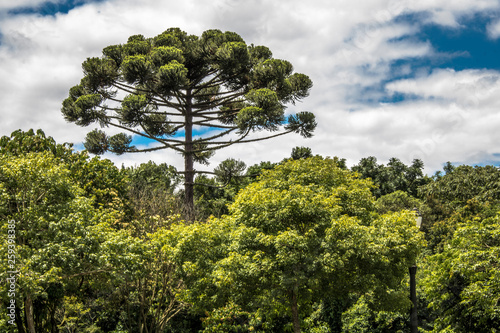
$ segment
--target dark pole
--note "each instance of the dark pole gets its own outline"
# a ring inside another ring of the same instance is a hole
[[[410,332],[413,333],[418,333],[418,323],[417,308],[416,285],[416,276],[417,266],[415,265],[410,267],[409,266],[410,278],[410,297],[412,304],[411,312],[410,317],[410,328],[411,328]]]

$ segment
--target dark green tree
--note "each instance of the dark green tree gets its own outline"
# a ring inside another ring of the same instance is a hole
[[[246,167],[245,163],[239,160],[230,158],[221,162],[214,170],[215,176],[211,178],[204,174],[198,175],[196,179],[194,191],[196,206],[196,213],[198,218],[204,219],[212,215],[218,217],[228,213],[227,206],[233,202],[238,191],[250,183],[253,178],[244,174]]]
[[[500,203],[500,169],[494,166],[478,166],[474,167],[464,165],[453,168],[449,164],[445,175],[439,178],[435,181],[419,188],[419,195],[424,199],[426,203],[432,210],[431,221],[437,221],[447,219],[458,209],[466,206],[470,200],[474,199],[481,203],[488,202],[494,204]]]
[[[237,33],[214,30],[204,31],[200,37],[188,34],[177,28],[171,28],[153,38],[146,38],[141,35],[130,36],[126,44],[109,46],[103,49],[103,57],[88,58],[83,64],[84,77],[79,84],[69,90],[69,96],[63,103],[62,112],[66,120],[81,126],[87,126],[93,123],[129,132],[156,141],[155,147],[140,149],[131,146],[132,137],[123,133],[110,136],[97,129],[87,135],[85,146],[92,153],[100,154],[109,151],[119,154],[130,152],[142,152],[163,149],[171,149],[184,155],[185,202],[188,213],[193,211],[194,162],[207,163],[214,151],[236,143],[244,143],[262,140],[294,132],[310,138],[316,125],[314,114],[307,112],[301,112],[285,117],[286,104],[298,101],[308,96],[312,83],[308,76],[293,72],[292,64],[285,60],[274,59],[270,50],[264,46],[247,45]],[[252,132],[263,131],[275,132],[283,125],[284,131],[257,138],[248,137]],[[195,135],[195,130],[201,130],[204,135]]]
[[[180,216],[182,203],[179,193],[174,193],[177,187],[181,183],[181,178],[174,167],[165,163],[157,164],[151,161],[147,163],[143,163],[136,167],[130,167],[124,170],[129,177],[128,195],[133,209],[134,217],[131,227],[137,235],[144,235],[152,232],[161,227],[166,227]]]
[[[431,179],[423,175],[423,171],[424,163],[418,159],[413,160],[410,166],[405,165],[403,162],[396,158],[391,158],[386,165],[378,164],[375,157],[371,156],[366,158],[362,158],[358,164],[352,167],[352,170],[358,172],[362,178],[370,178],[378,186],[372,191],[377,198],[396,191],[402,191],[407,192],[413,196],[417,196],[417,192],[418,187],[427,184]]]
[[[292,149],[291,158],[295,160],[304,158],[313,157],[311,148],[307,147],[295,147]]]

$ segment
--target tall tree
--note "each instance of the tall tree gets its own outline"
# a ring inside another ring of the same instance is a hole
[[[132,137],[124,133],[109,136],[102,131],[96,129],[87,135],[85,146],[92,153],[100,154],[109,151],[119,154],[130,152],[143,152],[164,149],[172,149],[184,155],[185,199],[188,212],[193,210],[194,162],[206,163],[215,150],[237,143],[243,143],[266,139],[294,132],[310,138],[316,125],[314,114],[307,111],[285,117],[286,103],[293,103],[308,96],[312,83],[308,76],[293,72],[292,64],[285,60],[274,59],[270,50],[264,46],[247,45],[237,33],[214,30],[204,31],[200,37],[188,34],[177,28],[172,28],[153,38],[146,38],[141,35],[130,36],[126,44],[105,47],[101,58],[88,58],[83,64],[84,77],[78,85],[70,89],[69,96],[63,103],[62,112],[66,120],[84,127],[95,122],[104,127],[114,127],[157,142],[157,146],[141,149],[131,146]],[[284,125],[284,131],[255,138],[247,137],[253,132],[263,130],[274,132]],[[180,137],[176,135],[179,131],[184,131]],[[197,130],[205,135],[195,135]]]

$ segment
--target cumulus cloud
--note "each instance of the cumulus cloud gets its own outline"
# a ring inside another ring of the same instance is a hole
[[[420,97],[429,100],[445,101],[449,103],[457,103],[464,107],[482,108],[485,107],[496,108],[500,107],[500,102],[497,97],[500,92],[500,73],[496,71],[484,70],[477,70],[473,69],[469,70],[456,71],[452,69],[437,69],[428,75],[419,77],[414,79],[409,79],[394,81],[386,85],[386,90],[393,94],[398,93]]]
[[[498,39],[500,36],[500,20],[499,20],[489,24],[487,27],[487,31],[490,38],[494,39]]]
[[[204,30],[215,28],[237,32],[249,43],[269,46],[275,57],[290,60],[296,71],[309,75],[314,83],[311,95],[302,102],[289,108],[290,112],[306,110],[316,113],[319,125],[314,137],[308,140],[292,135],[275,139],[272,145],[264,141],[243,146],[226,148],[215,155],[211,167],[228,157],[238,157],[251,164],[265,160],[278,161],[289,155],[293,146],[310,146],[314,153],[344,157],[352,164],[367,156],[377,156],[381,162],[395,156],[407,162],[416,157],[422,158],[431,172],[447,160],[467,163],[482,156],[492,156],[497,152],[493,140],[498,138],[494,127],[500,125],[500,121],[492,110],[498,107],[498,73],[494,71],[463,71],[443,70],[427,71],[412,79],[393,81],[394,62],[436,56],[433,44],[413,38],[425,23],[435,23],[457,28],[461,17],[491,10],[500,7],[496,0],[432,1],[375,0],[339,2],[324,0],[299,1],[227,0],[201,1],[109,0],[79,6],[68,13],[51,16],[29,15],[4,15],[0,23],[0,98],[2,105],[0,128],[1,135],[9,134],[16,129],[42,128],[59,142],[81,142],[90,128],[82,128],[65,122],[60,112],[60,106],[70,87],[78,83],[82,75],[81,64],[87,57],[99,56],[104,46],[126,42],[128,36],[139,33],[151,38],[170,27],[179,27],[189,33],[200,35]],[[162,151],[145,154],[128,154],[120,156],[107,156],[118,164],[134,165],[151,159],[160,162],[167,162],[182,168],[182,157],[174,152]],[[0,8],[4,13],[13,6],[41,4],[38,0],[3,1]],[[407,102],[382,104],[378,102],[382,97],[396,94],[412,97]],[[422,21],[394,19],[417,13],[424,13]],[[399,75],[413,75],[411,66],[400,66]],[[489,36],[499,36],[497,25],[490,25]]]
[[[417,101],[400,103],[402,105],[392,105],[391,109],[396,107],[399,112],[406,112],[414,116],[413,124],[420,138],[417,148],[423,160],[434,161],[445,160],[472,163],[482,163],[477,158],[488,153],[492,159],[499,151],[494,142],[500,139],[500,135],[494,128],[500,125],[500,115],[498,111],[500,104],[497,97],[500,92],[500,72],[488,70],[468,70],[456,71],[449,69],[440,69],[432,72],[428,75],[412,79],[399,80],[386,85],[386,89],[391,93],[399,93],[414,97]]]

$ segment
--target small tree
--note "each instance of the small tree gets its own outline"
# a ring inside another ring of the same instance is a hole
[[[270,50],[264,46],[247,45],[237,33],[207,30],[199,37],[189,34],[177,28],[172,28],[155,37],[148,39],[141,35],[130,36],[126,44],[105,47],[101,58],[88,58],[83,64],[84,77],[78,85],[70,89],[69,96],[63,103],[62,112],[66,120],[84,126],[97,122],[103,127],[111,126],[157,142],[157,146],[140,150],[131,145],[132,137],[124,133],[110,136],[97,129],[87,134],[85,146],[91,153],[100,154],[109,151],[119,154],[130,152],[144,152],[169,148],[184,155],[185,199],[188,212],[193,212],[194,162],[206,163],[215,150],[237,143],[244,143],[262,140],[294,132],[310,138],[316,125],[314,114],[304,111],[285,118],[285,104],[297,102],[307,96],[313,83],[305,74],[294,73],[290,62],[273,58]],[[263,130],[276,132],[283,124],[285,131],[258,138],[248,138],[252,132]],[[206,133],[196,138],[194,130]],[[175,136],[183,129],[183,136]]]

